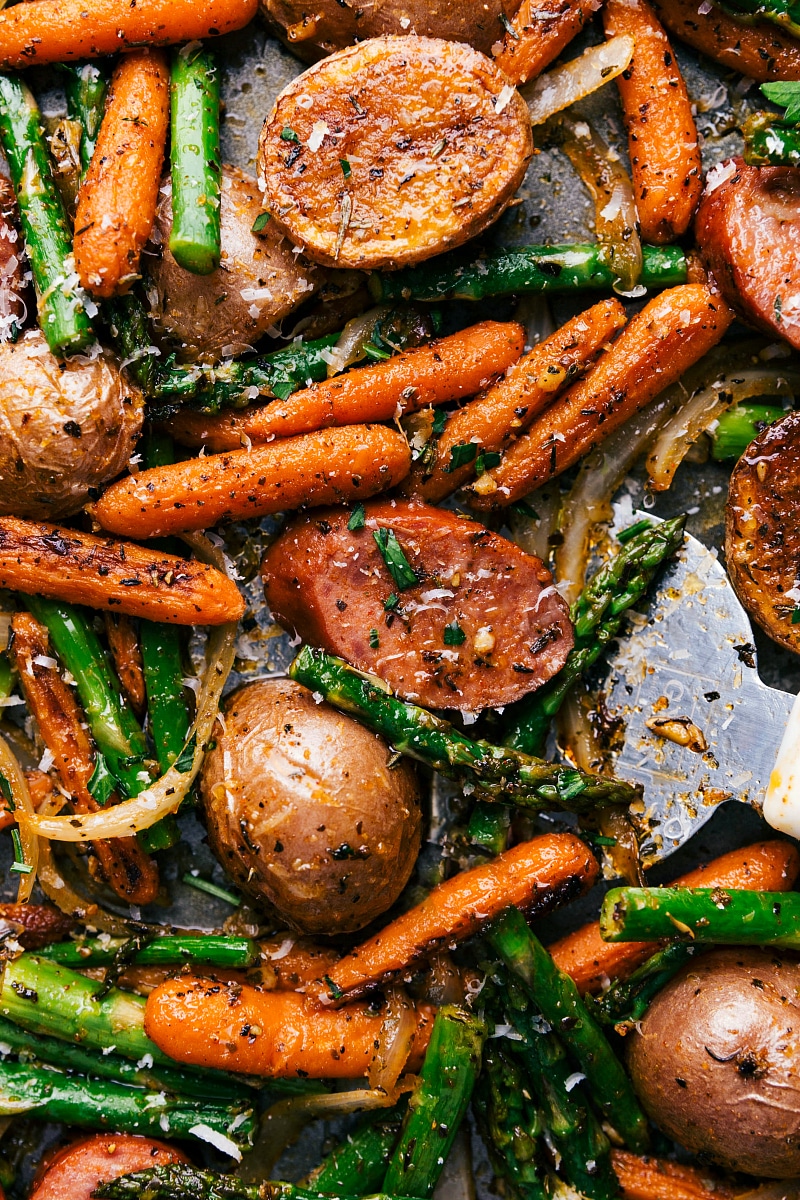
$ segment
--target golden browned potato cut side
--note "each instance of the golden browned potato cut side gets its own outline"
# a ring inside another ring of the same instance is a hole
[[[477,235],[501,215],[519,187],[534,148],[526,104],[489,59],[466,45],[428,38],[382,37],[345,49],[309,69],[282,92],[261,133],[258,160],[259,179],[274,222],[314,260],[324,265],[365,269],[394,268],[417,262],[459,245]]]

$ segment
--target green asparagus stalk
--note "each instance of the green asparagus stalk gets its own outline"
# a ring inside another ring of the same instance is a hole
[[[760,112],[750,116],[744,126],[744,158],[749,165],[760,166],[771,165],[800,166],[800,127],[783,122],[772,113]]]
[[[79,123],[82,129],[80,151],[81,163],[84,176],[88,169],[93,155],[104,112],[106,95],[109,82],[109,74],[106,64],[101,61],[63,64],[61,69],[64,77],[67,113],[70,119]]]
[[[517,1060],[500,1049],[497,1040],[485,1045],[481,1073],[474,1092],[473,1105],[481,1132],[495,1173],[503,1181],[505,1194],[511,1200],[546,1200],[550,1196],[539,1161],[544,1124],[531,1098],[526,1091],[525,1080]]]
[[[515,706],[513,722],[506,733],[504,744],[516,750],[537,755],[542,753],[550,722],[575,682],[599,657],[608,645],[618,634],[627,611],[640,600],[665,562],[683,543],[686,516],[681,516],[641,530],[625,541],[622,549],[592,577],[573,607],[572,616],[575,629],[575,643],[563,668],[551,681]]]
[[[173,223],[169,246],[175,259],[185,270],[202,275],[210,274],[220,265],[220,232],[221,159],[220,152],[220,87],[219,72],[214,55],[209,51],[186,46],[174,52],[171,65],[171,166]]]
[[[82,350],[93,340],[92,327],[77,285],[72,256],[72,240],[64,207],[54,181],[38,108],[31,92],[18,76],[0,75],[0,137],[17,197],[22,230],[37,296],[39,324],[52,352],[57,356]]]
[[[174,934],[164,937],[156,937],[133,955],[131,963],[138,966],[178,966],[188,964],[203,964],[226,969],[246,969],[255,965],[260,957],[257,944],[252,938],[221,935],[195,935]],[[87,938],[51,944],[38,951],[39,957],[76,969],[110,965],[113,961],[116,953],[127,946],[128,940],[121,938]]]
[[[539,245],[510,250],[489,249],[476,258],[473,251],[459,251],[438,257],[423,265],[385,274],[374,272],[369,279],[370,290],[376,301],[410,300],[437,301],[446,298],[470,300],[532,292],[566,292],[586,290],[611,290],[617,279],[608,248],[597,243],[555,246]],[[649,288],[668,288],[687,281],[688,269],[686,255],[680,248],[643,246],[643,265],[640,282]]]
[[[406,1106],[405,1101],[387,1113],[380,1113],[377,1118],[373,1114],[362,1122],[359,1127],[329,1154],[321,1164],[302,1182],[305,1188],[324,1193],[342,1192],[357,1197],[368,1195],[381,1187],[391,1155],[398,1141]]]
[[[351,1200],[347,1193],[336,1191],[324,1195],[292,1184],[280,1182],[267,1182],[259,1184],[246,1184],[234,1176],[225,1175],[183,1164],[168,1164],[128,1175],[100,1184],[92,1194],[100,1200]],[[373,1193],[368,1200],[406,1200],[402,1198]]]
[[[470,740],[445,721],[426,710],[393,697],[380,679],[360,673],[342,660],[305,645],[290,667],[289,675],[338,709],[352,714],[369,727],[384,736],[398,752],[426,763],[448,777],[470,783],[481,799],[500,800],[536,812],[556,807],[582,813],[611,803],[630,804],[638,795],[632,786],[616,780],[604,779],[485,742]]]
[[[646,941],[683,936],[697,943],[770,946],[795,949],[800,947],[800,893],[756,892],[744,890],[715,888],[701,889],[666,887],[662,888],[617,888],[608,892],[602,904],[600,922],[602,937],[611,942],[642,940]]]
[[[494,855],[498,855],[507,849],[511,830],[511,813],[508,807],[496,804],[488,804],[479,800],[472,810],[467,831],[467,837],[470,843],[482,847]]]
[[[410,1099],[400,1138],[389,1163],[382,1190],[390,1196],[395,1194],[424,1198],[432,1195],[462,1120],[466,1113],[480,1068],[482,1048],[487,1034],[487,1027],[476,1015],[454,1006],[444,1006],[437,1014],[418,1082]]]
[[[592,1014],[601,1024],[617,1028],[632,1028],[642,1019],[656,994],[679,972],[688,961],[698,953],[699,948],[687,942],[672,942],[661,949],[643,964],[628,979],[616,981],[602,996],[584,998]]]
[[[149,1059],[145,1057],[142,1066],[115,1054],[106,1054],[49,1036],[34,1033],[0,1017],[0,1045],[25,1058],[32,1056],[39,1062],[77,1072],[84,1076],[109,1079],[120,1083],[188,1097],[197,1097],[217,1105],[243,1099],[251,1093],[247,1084],[222,1078],[211,1080],[207,1077],[160,1065],[147,1066]]]
[[[726,0],[719,5],[731,15],[746,22],[753,19],[771,21],[796,37],[800,37],[800,3],[796,0]]]
[[[603,1032],[584,1004],[572,979],[559,969],[548,952],[530,929],[520,911],[510,907],[495,923],[490,933],[490,940],[508,968],[522,980],[534,1007],[560,1035],[580,1071],[585,1075],[589,1092],[612,1126],[631,1149],[643,1154],[649,1146],[647,1123],[625,1071],[609,1045]]]
[[[105,1079],[91,1080],[36,1065],[5,1062],[0,1064],[0,1115],[16,1115],[23,1112],[38,1119],[93,1129],[112,1129],[119,1132],[161,1137],[203,1137],[196,1130],[200,1127],[227,1138],[236,1146],[246,1148],[252,1144],[255,1125],[253,1110],[240,1104],[221,1106],[122,1085]]]
[[[787,415],[782,405],[749,403],[742,402],[719,416],[716,428],[711,432],[712,444],[712,458],[716,461],[738,460],[756,436],[767,426]]]

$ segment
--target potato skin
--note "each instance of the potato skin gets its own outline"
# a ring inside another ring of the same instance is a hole
[[[39,329],[27,332],[17,344],[0,343],[0,515],[37,519],[60,519],[77,512],[89,499],[91,491],[117,476],[126,468],[140,434],[143,420],[143,396],[121,371],[112,355],[106,351],[93,360],[76,355],[61,363],[51,354]]]
[[[224,355],[240,355],[261,338],[269,328],[309,298],[321,282],[321,273],[296,254],[271,219],[260,233],[252,233],[253,224],[264,209],[257,182],[233,166],[223,166],[221,202],[221,263],[219,269],[203,277],[180,268],[169,250],[172,216],[171,180],[168,176],[162,190],[151,243],[157,254],[146,256],[146,271],[157,295],[150,297],[156,329],[178,343],[184,361],[200,360],[217,361]],[[257,298],[241,295],[249,289],[268,293]]]
[[[406,761],[388,769],[389,749],[384,741],[326,704],[317,704],[309,691],[290,681],[271,678],[246,685],[227,699],[224,730],[204,762],[201,787],[211,847],[226,871],[255,902],[268,902],[297,931],[321,936],[357,931],[385,912],[400,894],[412,871],[421,841],[421,812],[415,771]]]
[[[792,1178],[800,1173],[800,963],[787,952],[725,947],[692,962],[658,994],[636,1032],[629,1036],[628,1067],[643,1107],[660,1129],[692,1152],[702,1154],[725,1168],[767,1178]]]
[[[493,46],[502,42],[505,32],[501,18],[513,19],[522,0],[316,0],[310,13],[307,0],[260,0],[260,10],[270,26],[291,50],[304,61],[312,62],[353,43],[377,36],[413,34],[469,43],[485,54],[491,54]]]
[[[505,92],[509,82],[487,57],[463,44],[408,36],[377,38],[340,51],[311,68],[284,89],[264,125],[259,142],[258,177],[274,222],[315,261],[327,266],[363,269],[396,268],[423,260],[457,246],[477,235],[501,215],[520,186],[534,149],[527,106],[517,92]]]
[[[793,624],[793,615],[799,604],[793,596],[797,583],[797,564],[800,559],[800,413],[794,412],[764,430],[749,446],[735,468],[730,483],[726,517],[726,564],[731,581],[739,598],[751,616],[773,640],[796,653],[800,653],[800,624]]]

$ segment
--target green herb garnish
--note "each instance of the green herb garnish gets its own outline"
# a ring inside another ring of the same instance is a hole
[[[297,133],[292,128],[287,126],[281,130],[280,138],[286,142],[299,143],[300,139]]]
[[[404,590],[413,586],[419,582],[419,578],[411,566],[393,530],[381,528],[373,532],[374,539],[388,570],[399,590]]]
[[[378,630],[372,627],[369,634],[369,642],[370,648],[375,649],[379,648],[380,642]]]
[[[493,451],[485,451],[478,455],[475,466],[476,474],[479,476],[500,464],[502,456],[499,452]]]
[[[478,447],[477,443],[471,442],[467,443],[458,443],[451,448],[450,464],[445,468],[445,472],[450,473],[461,467],[473,462],[478,454]]]
[[[352,513],[348,522],[348,530],[354,532],[363,529],[365,525],[365,508],[363,504],[358,504]]]
[[[88,791],[101,807],[105,805],[117,787],[117,781],[102,754],[97,753],[93,772],[87,784]]]
[[[763,84],[760,89],[763,95],[773,103],[786,109],[782,120],[788,123],[800,123],[800,81],[783,81]]]
[[[463,644],[466,639],[466,634],[456,620],[444,626],[443,638],[444,644],[450,646],[455,646]]]
[[[271,219],[271,214],[267,212],[261,212],[256,218],[251,228],[251,232],[255,234],[261,233]]]

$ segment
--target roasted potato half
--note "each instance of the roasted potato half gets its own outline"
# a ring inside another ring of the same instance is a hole
[[[143,396],[126,377],[109,351],[93,356],[73,356],[62,362],[53,357],[40,330],[27,331],[20,341],[0,343],[0,514],[35,519],[61,519],[78,511],[89,499],[92,492],[124,471],[135,448],[143,423]]]
[[[319,0],[310,8],[306,0],[261,0],[261,11],[270,26],[291,50],[304,61],[312,62],[357,41],[388,34],[415,34],[468,43],[488,55],[494,45],[501,43],[505,32],[504,20],[513,19],[522,0]]]
[[[320,284],[320,273],[295,252],[273,221],[266,218],[257,182],[232,166],[224,166],[221,199],[221,263],[217,270],[203,277],[180,268],[168,248],[172,224],[172,200],[170,179],[163,186],[150,249],[156,252],[145,257],[151,307],[156,329],[177,344],[182,359],[212,361],[241,354],[264,336],[268,329],[308,299]]]
[[[210,843],[222,867],[253,900],[274,908],[289,925],[305,934],[330,935],[356,931],[384,913],[396,900],[411,874],[421,843],[420,795],[414,770],[406,761],[390,766],[390,749],[381,738],[325,704],[318,704],[310,692],[289,680],[272,678],[251,683],[232,694],[226,704],[224,729],[204,762],[201,785]]]

